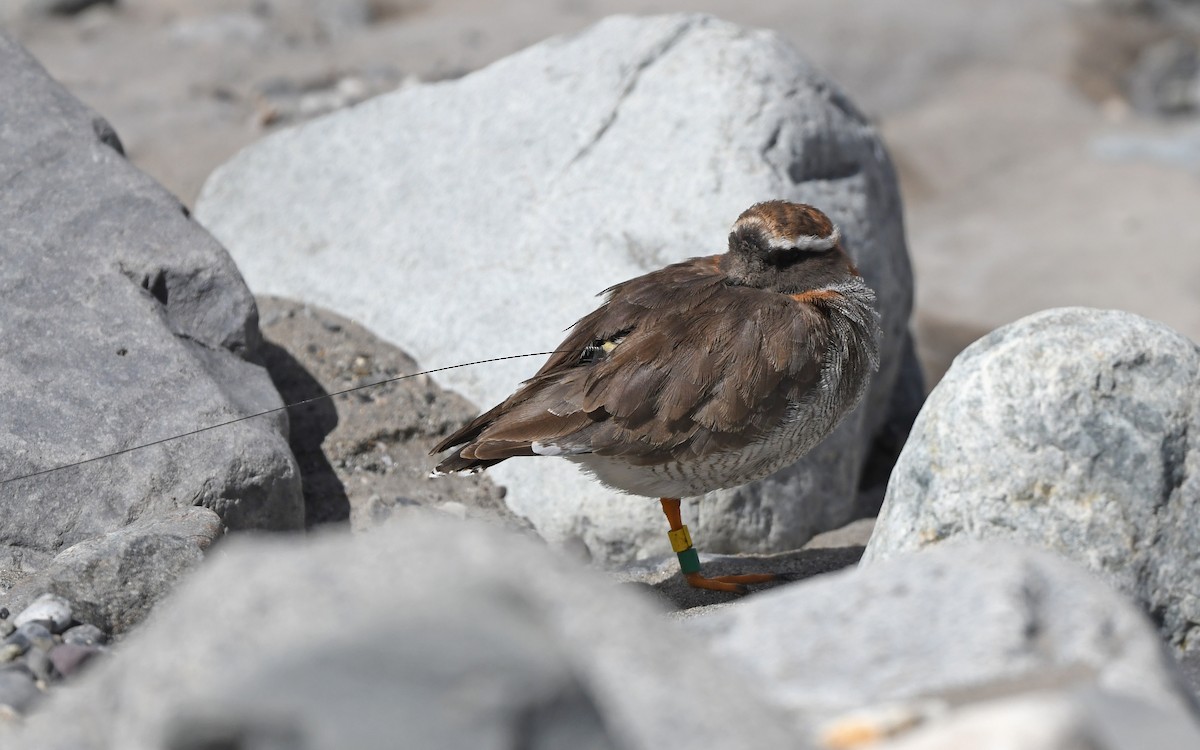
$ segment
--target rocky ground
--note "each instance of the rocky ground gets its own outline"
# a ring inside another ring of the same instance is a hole
[[[0,743],[33,748],[387,747],[853,747],[1192,748],[1200,746],[1197,550],[1200,546],[1200,311],[1195,219],[1200,8],[1189,2],[825,2],[692,5],[769,33],[695,15],[595,21],[616,11],[672,11],[671,3],[346,0],[101,3],[25,0],[0,4],[0,244],[7,258],[0,275],[1,370],[10,393],[0,440]],[[736,211],[766,195],[817,202],[837,220],[884,313],[883,363],[864,406],[820,449],[771,479],[688,502],[684,509],[710,573],[775,570],[785,578],[742,598],[682,586],[654,503],[604,493],[548,459],[465,479],[429,479],[428,447],[535,367],[527,360],[400,378],[429,367],[549,347],[607,284],[718,243]],[[516,53],[554,32],[577,32]]]

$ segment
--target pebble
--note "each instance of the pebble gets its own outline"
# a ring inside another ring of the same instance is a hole
[[[40,694],[33,677],[26,669],[5,669],[0,671],[0,705],[7,705],[18,711],[25,711]]]
[[[48,651],[56,643],[49,628],[42,621],[31,621],[18,626],[17,630],[9,638],[6,642],[20,636],[32,645]]]
[[[69,677],[90,661],[94,657],[100,653],[100,649],[94,646],[69,643],[64,643],[53,648],[48,655],[48,659],[58,674],[64,677]]]
[[[98,627],[94,625],[85,623],[71,628],[65,631],[62,636],[64,643],[85,646],[104,645],[108,640],[108,636]]]
[[[51,659],[48,652],[40,648],[33,648],[26,652],[20,663],[24,665],[42,687],[48,685],[53,679],[51,672]]]
[[[109,636],[97,626],[87,623],[73,625],[72,604],[60,597],[45,593],[10,620],[7,608],[0,608],[0,730],[8,722],[19,721],[39,696],[52,685],[79,672],[96,655],[105,652]]]
[[[19,630],[6,637],[0,645],[0,662],[4,662],[11,661],[26,652],[33,644],[30,638]]]
[[[69,602],[61,597],[46,592],[35,600],[19,614],[15,618],[13,622],[19,628],[28,623],[37,622],[44,622],[53,633],[61,633],[69,627],[73,618],[72,608]]]

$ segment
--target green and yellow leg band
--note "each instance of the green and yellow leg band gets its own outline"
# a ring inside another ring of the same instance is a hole
[[[698,553],[692,545],[692,541],[687,526],[683,524],[680,528],[669,531],[668,535],[673,549],[676,553],[682,571],[685,575],[700,572],[700,564]]]

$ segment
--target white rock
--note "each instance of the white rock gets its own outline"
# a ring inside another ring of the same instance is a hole
[[[991,333],[964,351],[926,402],[891,477],[884,504],[864,556],[865,564],[953,539],[1003,537],[1051,549],[1091,568],[1137,601],[1158,622],[1167,641],[1184,650],[1200,648],[1200,489],[1200,347],[1162,324],[1124,312],[1068,308],[1035,314]]]
[[[50,593],[45,593],[37,598],[14,618],[13,623],[18,628],[29,622],[42,622],[48,624],[52,632],[60,633],[66,629],[72,621],[73,615],[70,603],[63,598]]]
[[[729,227],[740,212],[758,200],[784,198],[814,203],[840,223],[846,245],[879,295],[885,330],[882,367],[864,404],[821,449],[769,481],[709,497],[693,530],[700,546],[707,551],[785,550],[854,518],[858,478],[872,438],[886,421],[904,346],[912,292],[896,179],[877,134],[840,91],[776,34],[743,29],[707,16],[679,15],[643,19],[612,17],[577,35],[549,40],[456,81],[411,87],[264,139],[213,173],[198,203],[197,216],[229,248],[252,289],[331,307],[401,345],[427,368],[554,348],[566,327],[598,304],[594,294],[612,284],[690,256],[724,252]],[[581,535],[597,559],[617,561],[669,550],[657,502],[620,497],[587,479],[565,461],[539,458],[509,461],[490,471],[509,490],[508,503],[553,541]],[[436,377],[485,408],[501,400],[538,367],[539,359],[521,359],[447,371]]]

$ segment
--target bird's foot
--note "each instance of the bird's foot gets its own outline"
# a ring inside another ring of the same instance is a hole
[[[694,588],[722,591],[741,595],[748,593],[747,585],[771,582],[780,578],[775,574],[750,574],[717,576],[709,578],[702,575],[698,572],[685,573],[685,578],[690,586]]]

